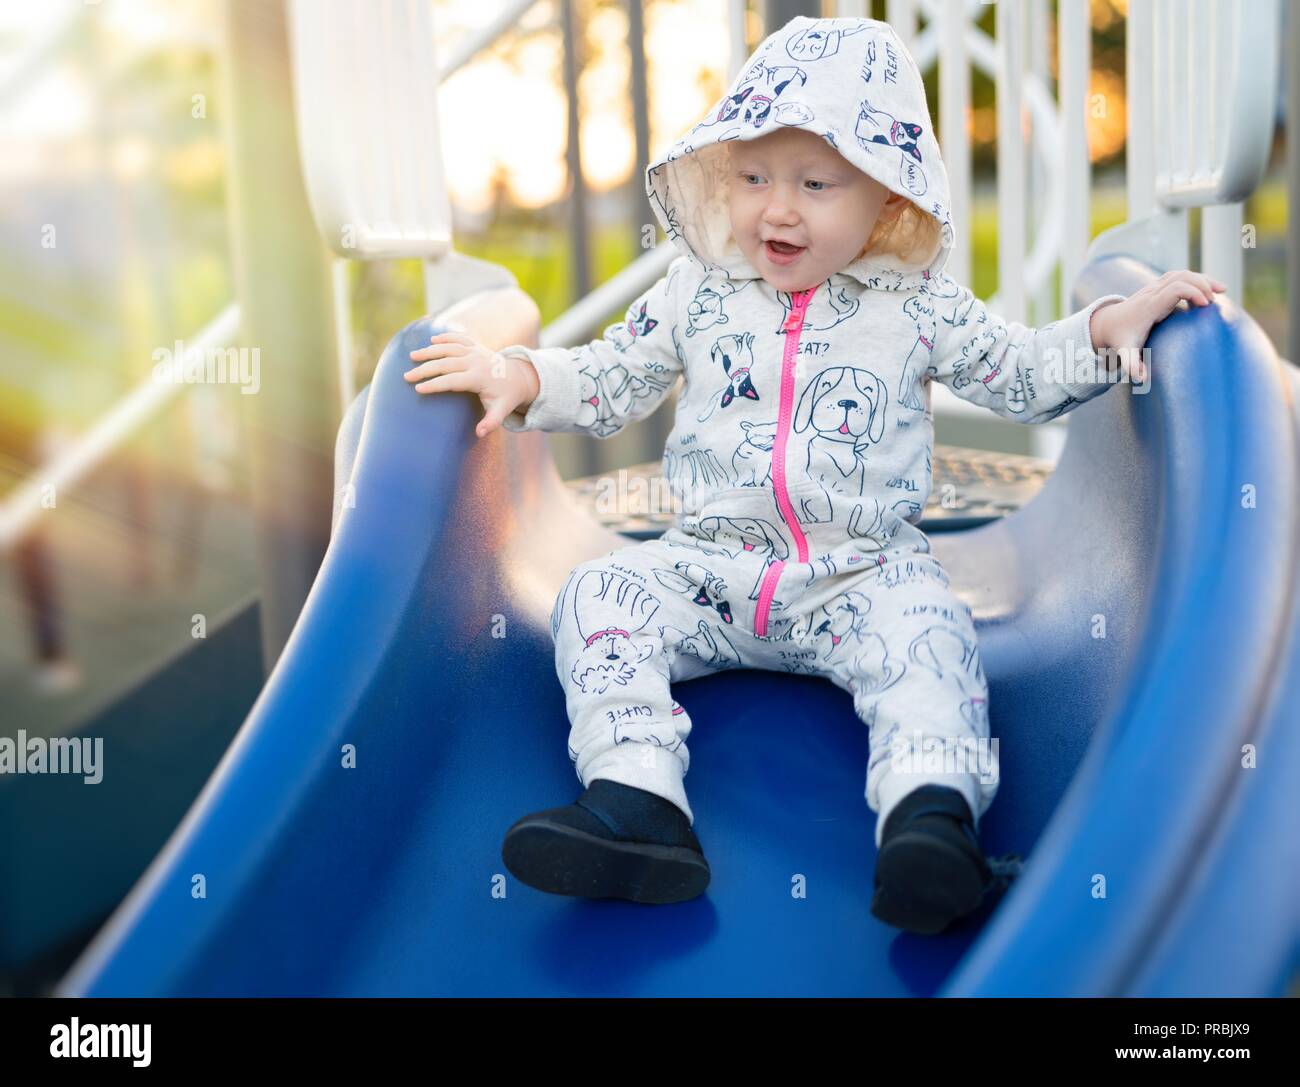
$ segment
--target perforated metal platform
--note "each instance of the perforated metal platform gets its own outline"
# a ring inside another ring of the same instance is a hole
[[[1054,468],[1052,462],[1029,456],[935,444],[932,454],[932,488],[920,527],[927,532],[952,531],[981,525],[1020,508],[1034,497]],[[568,481],[568,485],[588,507],[593,517],[607,528],[637,539],[658,538],[672,522],[677,508],[675,498],[662,479],[662,462],[653,461]]]

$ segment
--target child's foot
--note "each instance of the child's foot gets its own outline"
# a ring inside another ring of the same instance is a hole
[[[957,790],[937,785],[926,785],[905,796],[890,813],[884,829],[875,872],[875,892],[870,910],[878,919],[907,931],[926,935],[940,933],[954,921],[976,910],[994,883],[994,874],[981,848],[967,801]]]
[[[506,833],[501,854],[506,867],[517,879],[539,890],[576,897],[615,898],[658,904],[686,901],[701,895],[710,880],[710,870],[686,814],[671,802],[648,791],[603,779],[594,779],[574,804],[530,814],[517,821]]]

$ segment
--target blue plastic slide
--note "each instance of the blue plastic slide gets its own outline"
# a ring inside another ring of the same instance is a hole
[[[331,545],[290,642],[232,747],[169,843],[59,988],[64,995],[1038,995],[1280,995],[1296,972],[1300,910],[1300,591],[1300,491],[1295,374],[1247,315],[1222,298],[1213,307],[1174,314],[1154,330],[1152,387],[1114,389],[1075,412],[1061,464],[1037,498],[1004,520],[931,539],[978,624],[1001,763],[1001,791],[981,824],[986,851],[1024,855],[1025,872],[1001,900],[937,938],[900,933],[870,916],[874,817],[863,800],[868,737],[846,694],[820,678],[753,671],[727,672],[674,686],[695,724],[688,788],[713,878],[703,897],[670,907],[552,897],[509,879],[499,854],[504,831],[524,813],[570,802],[580,789],[565,747],[568,725],[551,649],[548,611],[572,565],[627,541],[594,525],[556,475],[542,434],[472,437],[480,408],[470,395],[418,396],[402,378],[410,349],[427,342],[432,325],[415,322],[393,340],[339,433],[338,484],[345,489]],[[1153,273],[1130,258],[1109,257],[1087,269],[1077,300],[1137,290]]]

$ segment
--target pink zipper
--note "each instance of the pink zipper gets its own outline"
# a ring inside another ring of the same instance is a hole
[[[785,456],[793,405],[795,368],[805,312],[817,287],[793,294],[791,314],[783,326],[786,336],[782,367],[778,427],[773,447],[772,472],[778,507],[795,540],[800,563],[808,562],[809,550],[806,538],[796,517],[787,492],[785,469]],[[772,562],[765,573],[758,600],[754,629],[756,636],[766,637],[770,607],[785,561],[777,559]]]

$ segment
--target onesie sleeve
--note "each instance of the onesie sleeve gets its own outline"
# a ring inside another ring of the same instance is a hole
[[[690,259],[683,255],[670,263],[665,275],[632,303],[622,321],[609,325],[601,338],[575,348],[532,348],[513,344],[500,352],[528,359],[539,374],[540,390],[525,416],[513,411],[503,422],[503,428],[516,432],[535,430],[585,433],[605,439],[621,431],[627,424],[647,417],[664,401],[684,368],[675,340],[678,286]]]
[[[931,290],[936,335],[925,377],[948,386],[961,398],[989,409],[1009,420],[1030,424],[1043,423],[1072,410],[1106,390],[1116,379],[1117,360],[1104,358],[1095,351],[1090,332],[1091,314],[1102,306],[1126,299],[1122,294],[1102,296],[1078,313],[1036,329],[995,316],[971,291],[944,273],[934,278]]]

